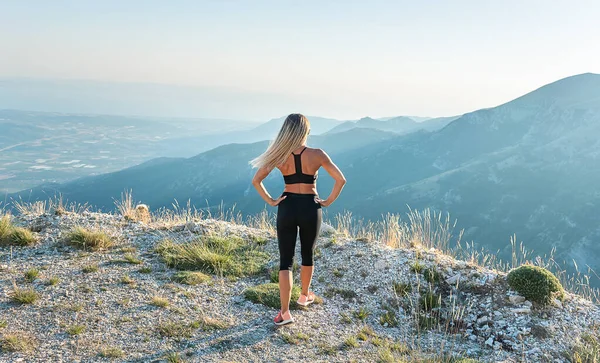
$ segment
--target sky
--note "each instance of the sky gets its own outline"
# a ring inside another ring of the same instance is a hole
[[[600,1],[527,0],[369,1],[225,1],[135,1],[38,0],[20,1],[0,0],[0,78],[11,79],[75,81],[82,80],[121,89],[97,96],[107,102],[95,104],[93,98],[82,101],[67,91],[59,111],[101,110],[105,113],[130,113],[262,120],[294,112],[344,119],[401,115],[449,116],[498,105],[560,78],[587,72],[600,73],[600,27],[598,23]],[[34,109],[59,107],[50,91],[26,86],[32,92],[13,92],[21,97],[15,105],[29,105]],[[119,105],[109,94],[120,99]]]

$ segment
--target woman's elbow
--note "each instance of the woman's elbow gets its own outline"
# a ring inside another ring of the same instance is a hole
[[[347,183],[345,182],[347,182],[345,177],[343,176],[342,176],[337,180],[338,184],[339,184],[343,186]]]

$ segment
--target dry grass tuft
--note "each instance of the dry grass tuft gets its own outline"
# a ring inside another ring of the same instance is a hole
[[[111,248],[115,243],[111,237],[104,232],[97,230],[89,230],[80,226],[77,226],[70,231],[66,236],[66,242],[81,249],[89,249],[96,251]]]

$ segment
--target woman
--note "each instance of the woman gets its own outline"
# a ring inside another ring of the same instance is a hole
[[[291,114],[286,119],[276,138],[262,155],[251,161],[251,165],[258,168],[252,183],[262,198],[271,206],[278,206],[277,221],[277,233],[280,255],[279,285],[280,289],[281,310],[274,319],[275,325],[284,325],[294,322],[289,310],[293,281],[291,273],[298,230],[300,235],[302,263],[301,268],[301,294],[298,301],[298,305],[307,306],[314,302],[315,296],[309,289],[314,271],[313,254],[321,225],[322,215],[321,207],[328,207],[337,199],[346,181],[342,173],[325,152],[320,149],[307,148],[306,143],[310,129],[309,119],[300,114]],[[274,168],[278,168],[284,177],[285,187],[283,194],[274,200],[264,187],[262,182]],[[316,188],[317,172],[322,167],[336,180],[332,192],[326,199],[319,199]]]

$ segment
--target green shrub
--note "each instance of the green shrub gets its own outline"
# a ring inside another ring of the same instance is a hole
[[[91,231],[82,227],[75,227],[66,235],[66,239],[67,243],[80,248],[84,249],[88,248],[95,251],[109,248],[113,246],[114,242],[112,238],[105,233],[100,231]]]
[[[281,308],[279,288],[278,284],[274,283],[269,283],[265,284],[259,285],[246,289],[244,295],[247,300],[265,305],[272,308],[279,309]],[[299,307],[296,303],[299,297],[301,291],[298,286],[294,286],[292,290],[292,296],[290,304],[290,309],[296,309]]]
[[[559,280],[549,271],[539,266],[524,265],[510,271],[507,277],[509,286],[530,301],[539,303],[544,305],[549,303],[552,297],[556,297],[560,299],[564,299],[564,290]]]

